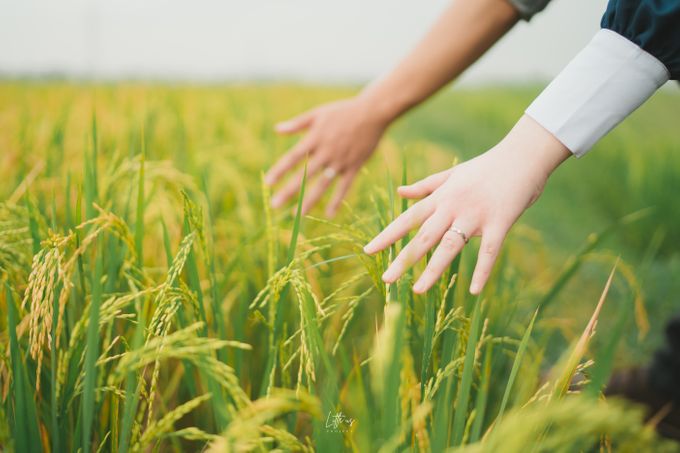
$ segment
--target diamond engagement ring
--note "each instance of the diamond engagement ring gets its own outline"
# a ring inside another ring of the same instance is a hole
[[[449,228],[449,230],[457,234],[463,239],[466,244],[468,243],[469,239],[466,234],[461,230],[454,226],[453,226]]]
[[[335,178],[335,177],[337,174],[336,170],[334,168],[330,167],[326,167],[323,171],[323,176],[329,180]]]

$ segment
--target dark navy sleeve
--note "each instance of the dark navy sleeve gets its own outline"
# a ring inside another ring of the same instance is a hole
[[[508,0],[510,4],[514,6],[519,13],[521,18],[527,21],[531,19],[532,16],[539,12],[543,10],[551,0]]]
[[[602,27],[618,33],[640,47],[663,63],[669,72],[671,80],[680,80],[680,0],[610,0],[601,22]]]

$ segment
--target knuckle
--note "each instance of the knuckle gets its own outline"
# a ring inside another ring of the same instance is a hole
[[[450,231],[447,231],[442,238],[441,242],[441,246],[447,251],[451,251],[456,249],[458,245],[458,236],[454,233]]]
[[[412,210],[414,208],[412,208],[405,212],[406,213],[401,214],[397,220],[401,222],[407,227],[410,229],[414,228],[416,225],[417,217],[416,213]]]
[[[426,231],[419,231],[416,237],[416,238],[420,244],[426,245],[430,243],[431,243],[432,238],[432,234],[430,232]]]
[[[317,144],[316,134],[310,132],[306,137],[297,144],[294,150],[293,156],[300,157],[307,155],[312,153]]]
[[[487,256],[495,256],[498,250],[498,246],[496,244],[492,243],[493,244],[485,244],[482,248],[482,253]]]
[[[412,263],[414,263],[418,254],[417,252],[417,248],[409,244],[398,256],[395,260],[396,266],[399,269],[407,267]]]

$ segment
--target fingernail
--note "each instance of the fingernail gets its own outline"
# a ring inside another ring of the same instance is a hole
[[[365,245],[363,248],[364,253],[371,254],[373,253],[374,249],[373,243],[371,242],[368,243],[370,244]]]
[[[417,293],[421,293],[424,292],[425,288],[424,289],[425,284],[420,281],[418,281],[413,287],[413,291]]]
[[[271,205],[273,208],[277,208],[281,205],[281,201],[280,198],[276,197],[273,197],[271,201]]]
[[[382,276],[382,280],[386,283],[392,283],[394,279],[393,276],[393,271],[390,270],[392,269],[388,269]]]
[[[477,282],[472,282],[470,288],[470,293],[474,295],[477,295],[480,291],[481,288]]]
[[[275,128],[277,129],[275,130],[283,131],[290,128],[290,123],[288,122],[282,122],[277,124],[276,124]]]

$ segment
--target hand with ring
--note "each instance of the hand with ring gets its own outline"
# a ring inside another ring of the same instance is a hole
[[[292,175],[272,197],[272,205],[276,208],[281,207],[292,199],[300,189],[304,171],[302,163],[308,158],[307,172],[308,182],[302,205],[302,214],[306,214],[321,198],[333,183],[337,182],[335,192],[326,207],[326,215],[333,216],[337,211],[343,199],[364,162],[371,156],[391,119],[375,108],[375,103],[370,101],[364,96],[360,95],[354,98],[335,102],[318,107],[295,118],[277,125],[276,130],[282,134],[291,134],[306,131],[305,136],[282,157],[266,174],[265,181],[269,186],[279,183],[287,174]]]
[[[487,281],[507,232],[519,217],[540,195],[548,177],[555,168],[570,155],[569,150],[531,118],[524,116],[500,143],[485,153],[445,171],[430,176],[416,183],[398,188],[399,196],[419,200],[390,224],[363,249],[367,254],[374,254],[390,246],[416,227],[421,227],[415,237],[405,246],[383,274],[383,280],[387,283],[395,282],[410,267],[420,260],[432,248],[437,246],[425,269],[413,286],[414,293],[423,293],[433,286],[472,236],[481,236],[481,244],[470,288],[470,293],[479,294]]]

